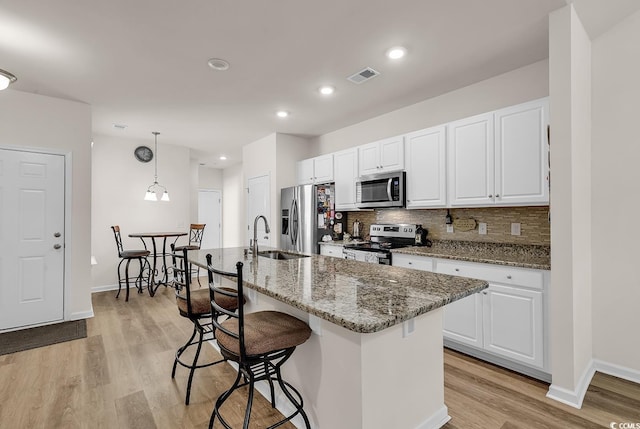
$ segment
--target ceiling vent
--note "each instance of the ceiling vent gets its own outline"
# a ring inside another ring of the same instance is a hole
[[[360,84],[373,78],[379,75],[380,73],[369,67],[368,67],[346,78],[353,83]]]

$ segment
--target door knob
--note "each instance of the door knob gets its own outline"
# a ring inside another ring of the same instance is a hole
[[[56,232],[55,234],[54,232],[54,237],[58,238],[61,237],[61,233],[60,232]]]
[[[53,248],[57,250],[60,249],[62,246],[60,244],[56,244],[52,247],[55,247]]]

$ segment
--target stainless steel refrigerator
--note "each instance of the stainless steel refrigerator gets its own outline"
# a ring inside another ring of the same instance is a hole
[[[301,185],[296,187],[282,188],[281,193],[281,204],[280,247],[284,250],[288,250],[306,253],[319,253],[319,243],[327,234],[336,240],[336,232],[342,233],[342,223],[336,228],[337,223],[335,218],[334,201],[334,185]]]

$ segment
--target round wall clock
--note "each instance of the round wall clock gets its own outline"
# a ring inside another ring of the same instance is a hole
[[[138,161],[146,163],[147,162],[151,161],[153,158],[153,152],[149,147],[145,146],[140,146],[135,149],[134,153],[135,157]]]

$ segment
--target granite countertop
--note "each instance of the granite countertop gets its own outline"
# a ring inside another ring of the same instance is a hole
[[[550,256],[550,248],[546,246],[507,244],[458,241],[443,241],[433,240],[433,247],[406,247],[392,250],[393,253],[449,259],[502,265],[534,269],[551,270]]]
[[[206,253],[212,253],[212,266],[225,271],[236,272],[235,264],[239,261],[244,262],[243,273],[245,286],[306,312],[355,332],[364,333],[377,332],[438,308],[484,289],[489,285],[486,281],[452,276],[383,265],[379,265],[318,255],[288,260],[275,260],[264,257],[243,256],[244,248],[225,248],[221,249],[206,249],[188,252],[190,261],[206,269]]]
[[[461,241],[433,240],[433,247],[417,246],[410,246],[392,250],[392,253],[405,254],[430,257],[502,265],[534,269],[551,270],[550,247],[544,246],[492,243]],[[344,246],[357,244],[353,241],[331,241],[319,244],[330,244]]]

